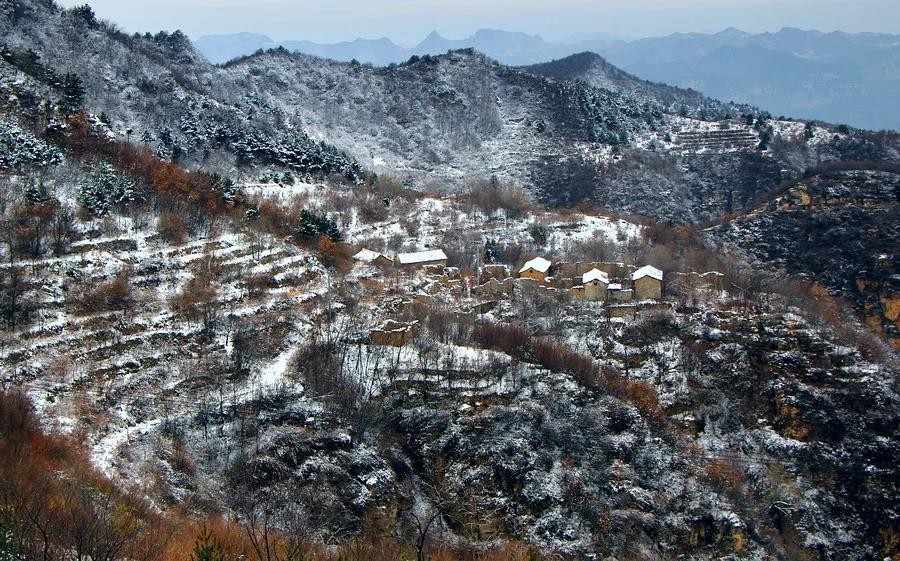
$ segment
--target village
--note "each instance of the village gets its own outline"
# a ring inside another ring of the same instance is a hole
[[[522,293],[540,294],[553,299],[577,303],[589,303],[591,313],[605,322],[627,322],[648,314],[674,309],[675,303],[664,298],[665,272],[650,264],[639,267],[618,262],[554,262],[539,256],[526,261],[521,267],[513,268],[505,264],[482,264],[472,276],[462,275],[459,268],[447,266],[448,257],[442,249],[434,249],[398,254],[392,257],[363,247],[353,258],[357,263],[372,266],[372,277],[396,275],[417,276],[425,283],[406,295],[405,303],[433,304],[441,301],[467,303],[464,307],[476,316],[491,311],[501,303],[523,298]],[[418,329],[418,321],[405,322],[389,318],[370,332],[370,342],[377,345],[402,346],[414,338]],[[685,286],[714,293],[722,290],[722,272],[711,271],[704,273],[672,273],[681,289]]]

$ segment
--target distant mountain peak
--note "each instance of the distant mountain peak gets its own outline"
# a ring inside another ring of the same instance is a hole
[[[198,40],[211,39],[222,39],[226,38],[231,39],[256,39],[274,42],[270,37],[264,34],[257,33],[253,32],[243,31],[242,32],[215,34],[209,34],[198,37]]]
[[[744,31],[732,26],[725,29],[721,31],[716,34],[717,37],[738,38],[750,36],[750,33]]]
[[[489,39],[512,37],[525,37],[537,40],[543,40],[541,36],[536,34],[530,34],[522,32],[509,31],[493,28],[483,28],[478,30],[472,35],[471,39],[476,39],[491,38]]]
[[[819,36],[817,35],[822,35],[822,32],[817,30],[810,30],[794,27],[786,26],[781,28],[778,32],[780,34],[810,35]]]

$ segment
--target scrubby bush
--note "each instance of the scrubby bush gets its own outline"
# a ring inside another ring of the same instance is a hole
[[[16,266],[0,267],[0,319],[5,327],[15,330],[28,322],[36,307],[33,298],[29,297],[28,284],[24,269]]]
[[[358,197],[358,210],[360,220],[364,223],[373,223],[385,221],[389,215],[389,202],[386,198],[378,196],[374,194],[368,193]]]
[[[220,303],[218,299],[218,291],[209,278],[194,275],[186,284],[183,289],[170,298],[169,305],[173,312],[184,319],[193,322],[200,322],[206,332],[211,332],[215,327],[220,307]]]
[[[185,218],[179,213],[171,211],[163,212],[159,217],[157,227],[157,231],[162,239],[170,243],[177,244],[181,244],[186,241],[189,233]]]
[[[318,254],[320,258],[326,266],[342,273],[348,272],[353,266],[352,251],[351,246],[344,243],[332,241],[330,237],[321,236],[318,240],[316,247]]]
[[[499,210],[504,210],[509,218],[519,218],[534,207],[524,190],[520,187],[512,184],[502,183],[493,178],[489,180],[472,182],[469,186],[467,194],[469,202],[485,212],[489,213]]]
[[[92,283],[77,290],[72,298],[76,312],[82,314],[91,314],[105,312],[126,310],[132,307],[135,303],[129,279],[132,271],[126,270],[121,272],[110,281],[98,283]]]
[[[541,247],[546,245],[548,241],[548,232],[546,227],[538,225],[535,225],[529,228],[529,233],[531,237],[535,244]]]

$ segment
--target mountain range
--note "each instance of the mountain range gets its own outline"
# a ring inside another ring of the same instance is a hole
[[[415,47],[404,48],[385,38],[325,44],[302,41],[277,42],[263,35],[242,34],[205,36],[197,39],[196,46],[213,63],[222,63],[235,57],[280,45],[289,50],[341,61],[355,60],[380,66],[402,62],[415,55],[434,55],[461,48],[473,48],[507,65],[528,65],[545,62],[586,51],[600,54],[611,63],[644,79],[694,89],[714,98],[759,106],[775,114],[823,120],[871,129],[900,128],[900,117],[893,109],[900,100],[900,76],[896,70],[900,55],[900,36],[890,34],[823,32],[786,28],[774,33],[749,33],[731,28],[715,34],[686,33],[634,40],[615,40],[601,35],[574,37],[566,41],[552,42],[535,35],[489,29],[483,29],[465,39],[448,39],[434,31]]]

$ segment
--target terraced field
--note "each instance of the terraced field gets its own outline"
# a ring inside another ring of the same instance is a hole
[[[677,149],[693,152],[699,152],[722,153],[751,148],[757,145],[759,141],[757,135],[748,129],[728,129],[724,130],[714,130],[683,132],[677,133],[675,140]]]
[[[151,232],[131,232],[122,236],[77,242],[68,256],[17,264],[25,279],[23,300],[32,306],[32,321],[25,328],[6,334],[0,346],[0,384],[24,387],[36,400],[40,408],[64,430],[86,432],[99,462],[115,463],[115,450],[135,432],[147,431],[161,421],[154,412],[197,409],[196,388],[207,386],[215,363],[229,360],[237,331],[248,337],[277,325],[281,332],[271,345],[254,353],[257,362],[245,378],[229,380],[228,401],[233,405],[263,396],[280,377],[271,371],[269,362],[275,362],[290,338],[306,330],[317,314],[317,299],[325,290],[322,267],[312,254],[270,237],[234,232],[171,246]],[[212,277],[216,300],[208,305],[217,322],[215,331],[208,330],[202,321],[177,313],[170,302],[199,271]],[[84,292],[122,276],[127,279],[130,303],[119,310],[83,310],[79,299]],[[249,279],[261,279],[266,289],[253,291]],[[102,410],[106,425],[91,422]],[[287,367],[282,357],[280,369]]]

